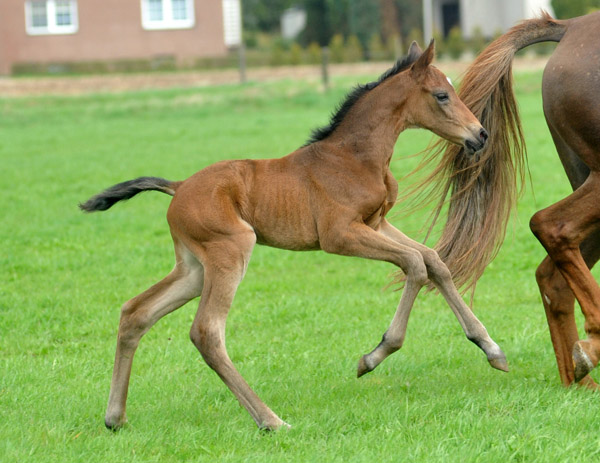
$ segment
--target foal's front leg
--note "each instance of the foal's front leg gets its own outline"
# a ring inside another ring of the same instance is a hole
[[[498,345],[492,340],[483,324],[479,321],[461,297],[453,282],[451,275],[447,267],[439,257],[437,252],[411,239],[397,229],[384,219],[380,226],[380,232],[385,236],[403,245],[418,251],[422,257],[426,267],[429,279],[444,297],[460,323],[467,338],[473,342],[484,351],[491,366],[502,371],[508,371],[508,366],[505,355]],[[395,327],[398,315],[402,308],[401,304],[389,330]],[[406,328],[406,322],[404,322],[404,331]]]
[[[382,339],[378,346],[371,352],[362,356],[359,362],[357,372],[357,377],[360,377],[376,368],[384,359],[401,348],[404,341],[409,316],[415,300],[422,286],[411,279],[407,281],[402,294],[400,302],[389,328],[384,334]]]
[[[357,373],[359,377],[371,371],[388,356],[399,349],[402,345],[410,312],[420,289],[428,281],[427,270],[423,257],[418,251],[378,232],[361,223],[352,223],[345,231],[336,234],[332,233],[327,238],[321,240],[322,249],[327,252],[390,262],[402,269],[406,276],[406,285],[397,310],[391,325],[384,335],[380,344],[370,353],[362,357],[359,362]]]
[[[485,328],[464,302],[453,283],[450,273],[435,251],[409,238],[383,219],[379,230],[380,234],[401,246],[418,253],[426,269],[428,277],[444,297],[453,311],[468,338],[484,351],[491,366],[502,371],[508,371],[508,367],[504,353],[488,334]],[[360,359],[357,372],[359,377],[371,371],[388,356],[400,349],[404,341],[408,319],[414,301],[422,285],[418,286],[408,277],[400,303],[393,319],[380,344],[371,352]]]

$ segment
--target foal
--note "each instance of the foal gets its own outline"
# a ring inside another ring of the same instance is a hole
[[[167,214],[175,249],[176,266],[166,278],[124,304],[121,314],[114,369],[105,421],[107,428],[116,429],[126,422],[125,405],[133,357],[141,337],[162,317],[194,298],[203,295],[189,335],[206,362],[221,378],[261,428],[276,429],[286,424],[258,398],[232,364],[225,347],[225,323],[235,292],[245,273],[255,243],[291,250],[323,250],[329,253],[387,261],[399,267],[406,274],[406,284],[396,313],[380,345],[359,360],[358,377],[370,371],[402,345],[409,313],[420,288],[429,281],[441,292],[456,315],[468,338],[482,349],[493,367],[507,371],[507,363],[503,353],[461,298],[445,265],[434,251],[408,238],[384,219],[397,197],[397,184],[388,167],[399,132],[409,127],[422,127],[463,146],[469,154],[483,148],[487,134],[478,121],[459,99],[444,75],[430,64],[434,55],[433,41],[424,53],[414,42],[407,56],[375,82],[356,88],[346,99],[327,127],[315,131],[308,144],[281,159],[224,161],[205,168],[183,182],[172,182],[161,178],[145,177],[115,185],[80,206],[86,211],[106,210],[118,201],[130,198],[143,190],[157,190],[174,196]]]

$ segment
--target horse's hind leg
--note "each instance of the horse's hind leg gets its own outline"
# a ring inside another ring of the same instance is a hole
[[[600,223],[600,206],[597,200],[600,190],[600,173],[592,172],[583,185],[567,198],[535,214],[531,220],[531,229],[547,251],[550,257],[563,276],[580,305],[585,317],[585,330],[588,336],[587,340],[575,342],[573,353],[575,382],[581,380],[598,364],[600,356],[600,288],[591,274],[580,249],[580,244],[588,237],[598,232]]]
[[[547,319],[560,377],[562,382],[566,386],[571,385],[575,380],[572,354],[574,345],[579,339],[574,313],[574,305],[575,297],[563,277],[550,258],[546,257],[536,270],[536,280],[538,284]],[[598,258],[599,249],[597,245],[599,236],[593,236],[582,244],[581,249],[587,265],[591,268]],[[595,387],[595,382],[588,376],[580,382],[590,387]]]
[[[201,294],[203,283],[203,269],[200,263],[184,248],[176,245],[176,266],[168,276],[147,290],[124,304],[121,311],[114,368],[105,420],[106,426],[111,429],[119,429],[126,421],[126,400],[133,358],[141,337],[161,318]]]
[[[537,268],[536,279],[540,292],[549,328],[560,377],[563,384],[567,386],[573,383],[575,378],[572,354],[574,345],[579,339],[574,313],[574,307],[575,297],[562,275],[550,257],[548,255]],[[582,162],[578,155],[553,127],[549,122],[549,127],[562,164],[574,191],[579,188],[589,176],[590,170],[586,164]],[[584,240],[580,247],[582,256],[588,268],[592,268],[600,257],[600,233],[596,232]],[[594,381],[588,376],[582,380],[581,384],[596,388]]]
[[[252,230],[231,235],[218,243],[203,243],[203,249],[198,251],[205,266],[205,282],[203,295],[190,332],[191,339],[208,365],[216,372],[250,414],[261,429],[274,430],[286,424],[265,405],[249,386],[234,366],[226,351],[225,334],[226,318],[238,286],[244,276],[256,238]]]

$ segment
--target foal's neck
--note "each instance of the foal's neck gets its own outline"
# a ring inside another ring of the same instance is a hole
[[[356,158],[366,164],[384,167],[388,167],[398,135],[405,129],[407,124],[405,111],[406,107],[407,92],[402,84],[403,76],[400,75],[382,83],[362,96],[353,106],[339,126],[329,138],[333,142],[341,149],[342,153]]]

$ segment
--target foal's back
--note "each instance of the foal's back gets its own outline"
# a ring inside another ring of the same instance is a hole
[[[255,233],[257,243],[290,250],[315,250],[321,248],[319,237],[327,233],[328,221],[343,219],[346,214],[349,221],[356,218],[357,212],[366,221],[385,204],[388,194],[385,172],[372,171],[363,163],[322,142],[303,147],[284,157],[275,159],[222,161],[197,172],[179,186],[171,204],[167,217],[173,230],[188,234],[192,233],[197,241],[208,241],[219,235],[226,236],[239,231],[231,228],[231,223],[237,223],[240,229],[250,229]]]

